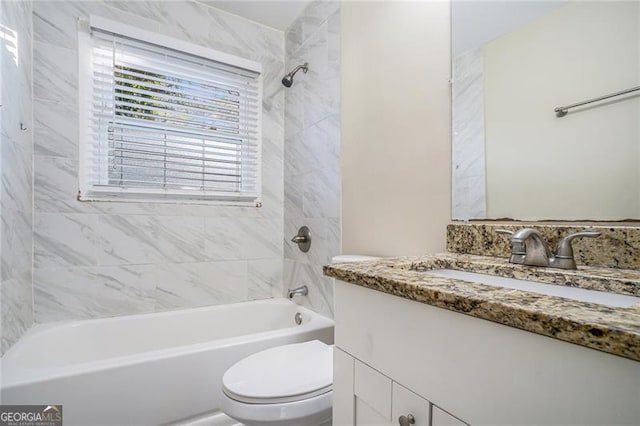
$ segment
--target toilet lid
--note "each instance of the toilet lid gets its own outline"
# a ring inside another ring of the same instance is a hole
[[[240,361],[227,370],[223,377],[223,390],[226,395],[235,400],[248,403],[276,403],[291,402],[309,398],[328,392],[332,389],[333,361],[333,347],[317,340],[307,342],[276,347],[259,352],[249,356]]]

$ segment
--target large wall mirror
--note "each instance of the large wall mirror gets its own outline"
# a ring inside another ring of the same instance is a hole
[[[640,86],[640,1],[505,1],[493,2],[452,0],[452,17],[453,219],[588,220],[610,221],[640,218],[640,90],[571,109],[563,118],[556,115],[554,108],[591,99]]]

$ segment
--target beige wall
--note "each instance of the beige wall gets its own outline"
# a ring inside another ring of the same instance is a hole
[[[342,252],[391,256],[396,255],[414,255],[445,251],[445,227],[450,219],[451,166],[450,151],[450,90],[448,79],[450,72],[450,2],[386,2],[342,2],[342,45],[342,137],[341,160],[342,182]]]
[[[638,85],[638,2],[576,2],[562,7],[528,25],[494,40],[483,47],[487,183],[487,213],[489,218],[550,219],[587,219],[610,220],[640,217],[638,194],[638,117],[639,99],[626,100],[570,112],[566,117],[558,119],[552,111],[555,106],[577,102]]]

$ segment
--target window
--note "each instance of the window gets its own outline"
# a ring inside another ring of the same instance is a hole
[[[260,64],[92,16],[89,31],[80,33],[81,116],[82,132],[80,155],[80,199],[124,198],[145,199],[149,198],[215,200],[257,203],[260,195],[260,137],[261,91]]]

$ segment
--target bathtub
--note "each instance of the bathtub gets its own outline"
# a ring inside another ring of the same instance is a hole
[[[273,346],[316,339],[333,344],[333,321],[284,299],[272,299],[185,310],[111,318],[38,325],[34,326],[1,359],[1,404],[63,404],[64,425],[121,425],[125,424],[154,425],[174,422],[203,413],[216,412],[221,396],[220,384],[223,373],[233,364],[245,356]],[[297,325],[294,318],[297,312],[302,313],[302,323]]]

